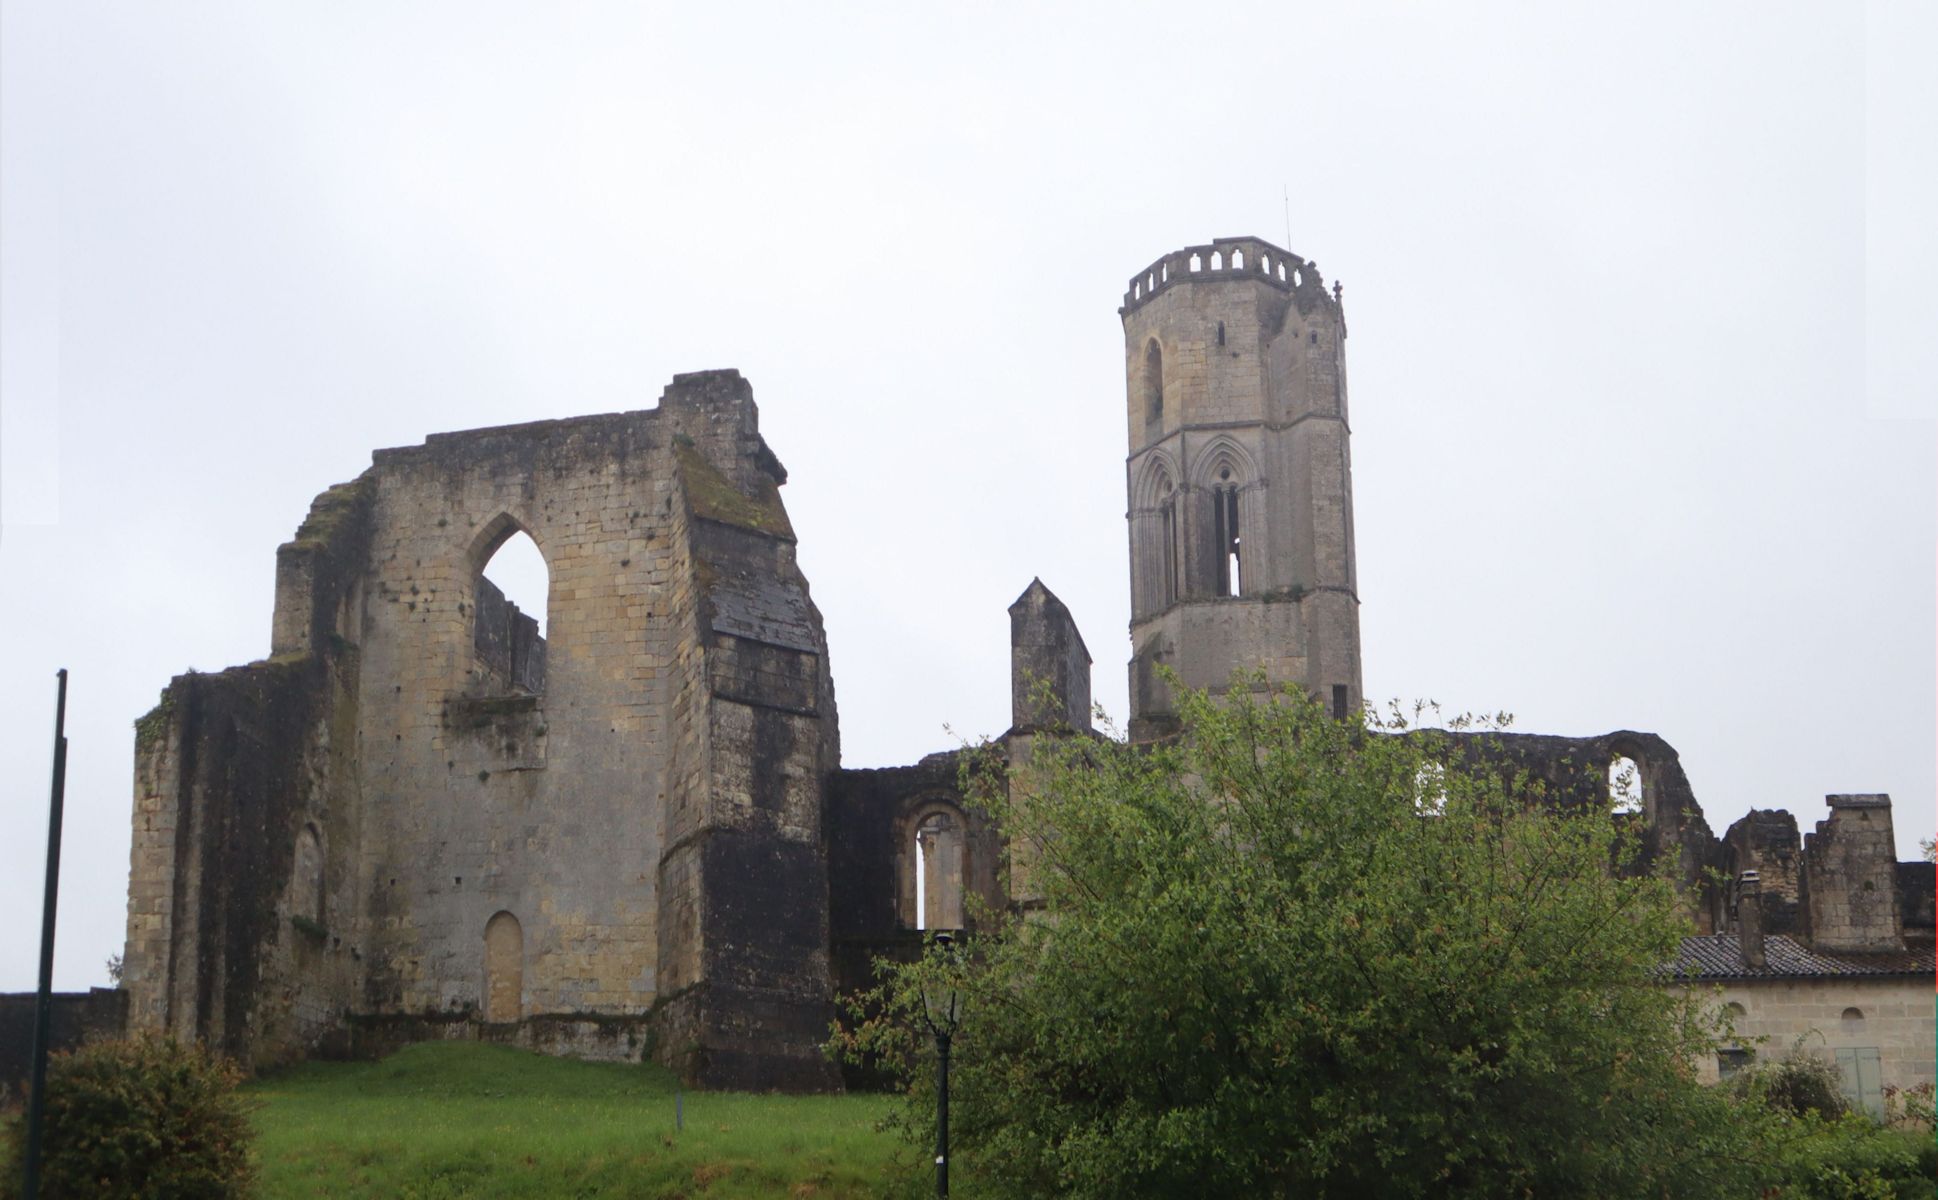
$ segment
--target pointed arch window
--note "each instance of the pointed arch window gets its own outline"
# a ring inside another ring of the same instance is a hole
[[[1168,478],[1161,481],[1159,497],[1159,530],[1162,541],[1159,559],[1161,604],[1164,608],[1176,603],[1180,595],[1178,527],[1176,494]]]
[[[472,616],[474,646],[480,670],[496,692],[540,694],[544,693],[547,659],[546,625],[549,594],[549,568],[532,537],[506,517],[476,581]]]
[[[1243,577],[1241,563],[1242,539],[1240,523],[1240,489],[1230,467],[1220,467],[1217,481],[1211,489],[1213,506],[1214,546],[1217,551],[1217,595],[1221,597],[1240,597],[1243,593]]]

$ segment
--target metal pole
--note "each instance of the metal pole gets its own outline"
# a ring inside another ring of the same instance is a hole
[[[67,743],[63,732],[68,673],[64,668],[57,672],[58,684],[48,842],[38,988],[32,1046],[31,1090],[29,1100],[23,1200],[38,1199],[47,1053],[50,1036],[52,973],[54,953]]]
[[[939,1031],[937,1035],[939,1077],[938,1086],[938,1123],[936,1161],[936,1193],[938,1197],[947,1197],[949,1193],[948,1182],[948,1135],[949,1067],[951,1034]]]

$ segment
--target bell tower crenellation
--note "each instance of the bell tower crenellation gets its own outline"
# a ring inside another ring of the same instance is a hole
[[[1344,358],[1346,329],[1337,285],[1329,292],[1315,264],[1258,238],[1222,238],[1165,255],[1130,280],[1121,312],[1126,341],[1129,525],[1132,595],[1132,736],[1161,736],[1171,724],[1172,700],[1157,667],[1170,666],[1188,686],[1223,689],[1234,670],[1262,669],[1272,682],[1298,682],[1339,713],[1362,702]]]

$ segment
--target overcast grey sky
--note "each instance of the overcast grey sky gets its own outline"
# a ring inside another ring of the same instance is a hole
[[[317,492],[431,432],[651,406],[672,373],[735,366],[751,379],[831,647],[847,766],[899,764],[1007,724],[1007,605],[1037,574],[1072,607],[1094,657],[1097,699],[1123,717],[1128,618],[1120,297],[1129,276],[1165,251],[1220,235],[1260,235],[1287,244],[1345,285],[1366,694],[1513,711],[1528,732],[1658,731],[1673,743],[1717,832],[1751,806],[1791,808],[1808,829],[1831,791],[1889,791],[1904,857],[1933,828],[1937,562],[1938,198],[1938,7],[1756,4],[1488,5],[616,5],[13,2],[0,26],[0,755],[7,783],[0,860],[0,991],[33,985],[54,668],[72,668],[69,816],[58,985],[86,987],[123,941],[133,722],[174,673],[240,664],[268,653],[274,558]]]

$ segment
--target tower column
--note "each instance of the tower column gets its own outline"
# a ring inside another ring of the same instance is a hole
[[[1159,668],[1168,667],[1188,686],[1224,690],[1234,671],[1260,670],[1272,684],[1297,683],[1336,711],[1354,711],[1362,701],[1343,350],[1345,326],[1339,301],[1310,262],[1258,238],[1223,238],[1166,255],[1131,279],[1120,313],[1125,331],[1132,596],[1131,736],[1160,737],[1174,724],[1174,702]],[[1160,492],[1172,488],[1168,534]]]

